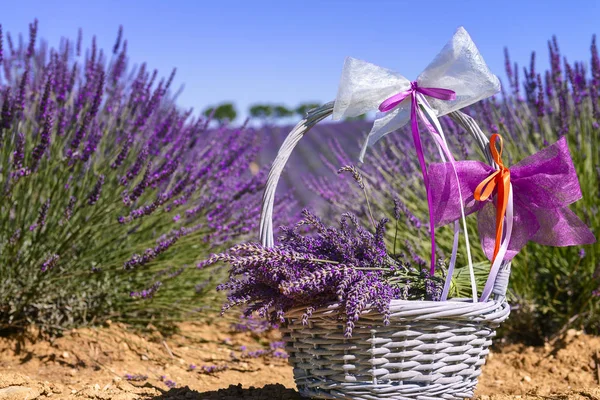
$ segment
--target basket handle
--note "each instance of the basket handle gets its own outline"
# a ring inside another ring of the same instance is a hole
[[[273,222],[273,216],[274,198],[278,182],[282,172],[292,152],[302,137],[316,124],[332,114],[334,105],[333,101],[320,107],[310,110],[305,118],[294,127],[288,135],[281,146],[268,174],[262,201],[262,207],[260,221],[260,240],[263,246],[270,247],[274,245]],[[476,142],[483,152],[489,165],[495,165],[493,161],[489,147],[489,140],[479,127],[473,118],[459,111],[448,114],[451,118],[473,136]],[[510,273],[510,261],[504,261],[501,266],[494,285],[493,293],[496,300],[503,300],[506,295]]]
[[[302,137],[316,124],[333,113],[334,102],[330,102],[320,107],[308,111],[307,116],[296,125],[288,135],[281,146],[269,172],[262,201],[262,207],[260,221],[260,240],[264,247],[271,247],[274,245],[273,230],[273,216],[274,198],[278,182],[286,163],[295,147]]]

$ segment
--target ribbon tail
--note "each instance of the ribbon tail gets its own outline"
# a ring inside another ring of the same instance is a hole
[[[498,253],[502,239],[503,225],[506,212],[507,205],[510,188],[510,175],[502,175],[502,184],[497,185],[498,189],[497,203],[496,222],[496,232],[494,250],[492,261],[494,261]]]
[[[447,276],[444,285],[441,297],[440,296],[440,301],[446,301],[449,293],[450,285],[452,280],[452,276],[454,272],[457,255],[458,246],[459,242],[459,222],[455,220],[454,227],[454,237],[453,244],[452,253],[447,273]]]
[[[394,109],[388,112],[377,115],[372,128],[368,134],[362,148],[359,160],[363,162],[364,157],[368,148],[372,146],[385,136],[409,123],[410,117],[410,105],[402,103]],[[409,99],[406,103],[410,103]]]
[[[484,302],[488,300],[491,294],[499,271],[508,249],[512,234],[514,213],[513,206],[513,189],[511,184],[509,188],[508,199],[506,209],[506,233],[504,239],[497,255],[493,260],[489,275],[480,298],[480,302]]]
[[[418,121],[418,114],[417,110],[418,108],[416,92],[413,91],[411,97],[411,103],[410,118],[412,134],[414,143],[422,173],[425,185],[429,212],[430,228],[431,250],[431,254],[430,275],[434,276],[435,270],[435,228],[433,208],[433,200],[427,172],[422,144],[419,132]]]
[[[431,125],[425,116],[419,109],[420,115],[441,151],[448,158],[454,173],[457,184],[458,190],[462,224],[465,236],[465,241],[472,293],[473,302],[477,302],[477,287],[475,277],[467,226],[466,221],[466,216],[460,182],[455,164],[456,161],[450,151],[442,128],[437,117],[423,96],[418,96],[421,97],[423,109],[435,127]],[[451,262],[444,286],[444,290],[449,289],[450,281],[452,277],[450,267],[454,268],[451,257]],[[453,249],[453,257],[458,244],[457,239],[456,224],[455,227],[455,237]],[[446,298],[442,294],[441,301],[446,300],[448,293],[446,292]],[[430,207],[430,214],[432,212]]]

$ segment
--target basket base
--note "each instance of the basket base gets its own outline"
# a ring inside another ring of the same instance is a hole
[[[302,378],[297,384],[298,390],[302,397],[314,399],[359,400],[460,400],[473,397],[475,388],[477,384],[477,378],[468,382],[462,381],[453,386],[443,385],[434,385],[426,386],[408,383],[402,385],[396,382],[387,384],[385,383],[376,385],[370,384],[357,384],[350,386],[341,385],[337,382],[326,383],[327,381]]]
[[[320,399],[367,400],[456,400],[473,397],[476,385],[498,325],[507,318],[510,310],[506,302],[493,300],[486,303],[446,302],[391,302],[392,318],[388,325],[382,324],[383,316],[373,312],[361,315],[359,323],[355,325],[351,339],[343,336],[344,326],[334,309],[315,310],[305,326],[300,316],[293,316],[281,327],[290,361],[294,368],[294,376],[298,390],[302,396]]]

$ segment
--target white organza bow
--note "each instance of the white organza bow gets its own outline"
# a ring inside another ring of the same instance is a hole
[[[500,89],[500,83],[497,77],[492,74],[466,30],[461,26],[439,54],[419,76],[416,81],[419,87],[430,88],[439,88],[454,91],[456,95],[455,100],[440,100],[432,98],[425,100],[423,95],[419,95],[420,103],[427,103],[438,117],[467,106],[497,93]],[[411,81],[395,72],[358,59],[348,57],[345,62],[332,116],[333,120],[339,120],[348,117],[354,117],[369,112],[377,110],[384,101],[392,96],[410,89]],[[410,120],[410,109],[411,97],[407,98],[391,111],[377,114],[374,124],[362,149],[360,157],[362,161],[367,148],[389,133],[405,125]]]

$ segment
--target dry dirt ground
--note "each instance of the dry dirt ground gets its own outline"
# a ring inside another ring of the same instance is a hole
[[[110,324],[102,328],[73,330],[52,341],[31,339],[32,334],[0,339],[0,399],[113,399],[118,400],[141,399],[287,399],[301,399],[294,389],[292,370],[279,349],[271,349],[271,344],[279,339],[277,332],[262,334],[232,332],[227,322],[207,324],[184,323],[180,325],[180,333],[166,338],[156,331],[138,335],[120,324]],[[596,356],[600,348],[600,338],[571,331],[557,345],[535,348],[516,345],[509,345],[490,355],[476,394],[480,400],[505,399],[600,399],[600,388]],[[261,349],[263,354],[251,353]],[[211,367],[217,371],[206,371]]]

